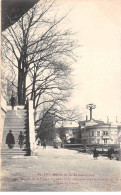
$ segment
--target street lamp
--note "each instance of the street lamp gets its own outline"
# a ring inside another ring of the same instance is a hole
[[[86,108],[90,110],[90,121],[92,118],[92,109],[95,109],[96,108],[96,104],[95,106],[93,103],[91,104],[86,105]]]

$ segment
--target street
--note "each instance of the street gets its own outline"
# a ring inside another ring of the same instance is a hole
[[[24,157],[16,156],[13,158],[9,158],[7,157],[2,159],[2,191],[61,191],[75,191],[79,192],[104,191],[121,191],[121,161],[110,160],[106,157],[98,157],[98,160],[94,160],[92,155],[79,153],[77,151],[64,149],[63,148],[59,149],[54,148],[49,146],[45,149],[38,145],[38,155],[35,157]]]

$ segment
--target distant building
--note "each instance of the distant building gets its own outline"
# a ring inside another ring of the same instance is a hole
[[[92,104],[88,104],[87,106],[86,104],[87,109],[91,110],[90,111],[90,119],[89,121],[86,115],[86,121],[80,121],[79,124],[79,128],[81,140],[82,145],[83,144],[102,144],[119,144],[120,141],[119,136],[121,137],[121,124],[118,123],[116,117],[116,123],[114,124],[110,123],[108,117],[107,123],[104,123],[106,122],[100,120],[96,120],[92,118],[92,110],[96,108],[96,105]]]
[[[77,123],[70,122],[72,123],[70,125],[69,123],[60,127],[56,128],[56,132],[62,140],[66,140],[66,141],[70,139],[71,138],[73,138],[77,140],[78,138],[79,140],[79,127]]]
[[[89,120],[81,121],[79,123],[79,129],[81,136],[81,143],[86,144],[118,144],[119,142],[118,138],[120,129],[120,125],[117,123],[118,124],[105,123],[105,122],[93,119]]]

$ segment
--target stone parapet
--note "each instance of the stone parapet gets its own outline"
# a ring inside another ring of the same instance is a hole
[[[35,136],[35,132],[34,119],[34,115],[33,102],[34,101],[30,100],[28,102],[28,110],[29,124],[29,138],[30,146],[31,156],[37,155],[36,154],[36,149]]]

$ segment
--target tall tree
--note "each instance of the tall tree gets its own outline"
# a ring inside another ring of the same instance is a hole
[[[48,113],[49,113],[55,117],[57,122],[65,120],[74,120],[74,114],[71,110],[66,108],[65,104],[70,96],[73,85],[71,79],[71,71],[72,73],[71,65],[75,59],[74,50],[77,46],[76,40],[72,40],[73,34],[69,29],[64,29],[62,24],[67,15],[59,17],[55,14],[55,1],[43,0],[37,4],[23,16],[21,17],[19,21],[9,28],[3,33],[2,40],[3,47],[6,48],[2,54],[3,58],[14,66],[15,72],[18,72],[18,84],[17,88],[18,92],[18,105],[25,104],[26,99],[29,98],[33,100],[34,104],[36,123],[41,120],[41,123]],[[13,53],[14,61],[11,58],[11,53]]]
[[[41,1],[37,4],[30,10],[13,26],[7,29],[3,36],[3,42],[7,49],[3,54],[8,60],[10,62],[18,69],[18,104],[24,104],[26,99],[28,87],[26,83],[27,81],[27,77],[31,72],[33,79],[33,89],[31,93],[31,98],[35,97],[34,93],[34,89],[37,75],[42,66],[49,66],[49,68],[53,67],[52,59],[58,62],[58,59],[62,58],[65,64],[68,58],[73,57],[73,50],[75,46],[75,42],[72,40],[70,40],[70,34],[69,30],[64,31],[64,30],[60,31],[59,25],[63,20],[66,16],[61,17],[58,19],[54,14],[54,17],[52,13],[54,8],[54,1],[49,1],[45,0]],[[15,58],[15,62],[13,64],[12,60],[8,54],[11,50]]]

